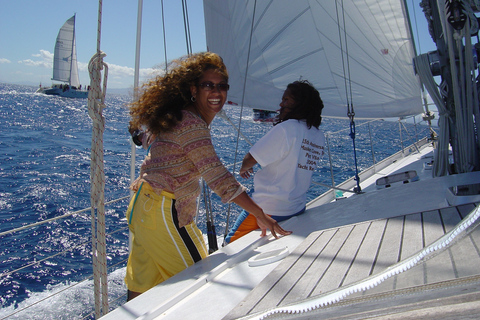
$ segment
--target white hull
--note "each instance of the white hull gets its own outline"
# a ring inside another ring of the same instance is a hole
[[[276,112],[265,110],[253,109],[253,120],[257,122],[274,122],[276,118],[278,115],[278,113]]]
[[[57,86],[52,87],[40,88],[35,92],[38,93],[42,93],[48,95],[53,95],[70,98],[88,98],[88,91],[84,90],[81,90],[69,87],[70,88],[63,87],[61,88]]]

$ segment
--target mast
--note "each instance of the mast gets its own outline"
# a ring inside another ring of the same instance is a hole
[[[439,124],[440,130],[438,145],[435,152],[434,176],[469,172],[479,170],[479,142],[478,136],[475,132],[475,123],[479,123],[479,104],[477,90],[478,81],[475,77],[475,70],[477,66],[473,58],[473,54],[477,55],[477,49],[472,44],[472,36],[478,35],[478,23],[472,6],[467,5],[467,1],[453,0],[448,0],[441,2],[434,0],[423,0],[421,4],[429,24],[430,34],[437,47],[436,51],[414,58],[422,64],[430,64],[427,72],[423,72],[425,80],[429,81],[426,76],[441,76],[441,83],[437,86],[430,86],[429,93],[434,99],[440,114]],[[453,157],[453,163],[449,164],[449,145],[451,146]]]

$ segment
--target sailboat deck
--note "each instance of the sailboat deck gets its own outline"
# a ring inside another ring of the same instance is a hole
[[[467,204],[390,218],[375,220],[313,232],[287,257],[238,305],[223,319],[233,319],[322,294],[384,271],[390,266],[410,256],[429,245],[449,231],[469,213],[475,208],[475,204]],[[480,230],[476,230],[454,249],[444,251],[444,256],[440,259],[432,258],[425,263],[409,270],[407,276],[400,274],[392,277],[378,286],[364,292],[352,294],[349,298],[394,291],[406,290],[410,288],[479,275],[480,255]]]

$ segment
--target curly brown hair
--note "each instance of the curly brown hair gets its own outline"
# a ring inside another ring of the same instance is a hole
[[[162,76],[158,76],[146,83],[142,87],[142,93],[137,101],[132,102],[130,108],[130,130],[140,129],[144,127],[154,135],[171,130],[178,122],[182,120],[182,110],[186,108],[191,103],[191,96],[190,87],[197,85],[199,80],[207,70],[214,70],[222,75],[228,82],[228,73],[225,65],[221,57],[215,53],[207,52],[202,52],[196,54],[185,56],[173,61],[169,65],[169,71]]]

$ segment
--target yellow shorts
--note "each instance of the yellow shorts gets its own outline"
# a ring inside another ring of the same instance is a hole
[[[178,228],[178,221],[174,195],[163,191],[161,195],[156,194],[148,183],[143,183],[139,190],[131,200],[127,212],[127,220],[129,224],[129,228],[133,235],[132,245],[127,265],[125,281],[129,290],[142,293],[162,282],[204,258],[209,254],[201,232],[194,222],[182,228]]]

